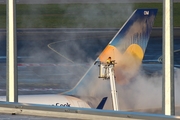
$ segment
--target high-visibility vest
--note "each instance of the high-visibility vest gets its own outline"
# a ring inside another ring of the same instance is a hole
[[[108,63],[106,64],[110,64],[111,62],[111,58],[108,58],[106,62]]]

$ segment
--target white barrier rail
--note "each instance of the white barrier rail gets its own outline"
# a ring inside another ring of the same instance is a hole
[[[159,120],[180,119],[180,117],[176,116],[169,116],[158,114],[152,114],[137,112],[127,112],[121,111],[103,110],[91,109],[83,108],[65,107],[61,107],[45,105],[34,104],[18,103],[4,102],[0,102],[0,114],[5,114],[24,115],[28,115],[46,117],[64,118],[79,119],[99,119],[108,120],[127,119],[131,120],[132,119],[136,119]]]

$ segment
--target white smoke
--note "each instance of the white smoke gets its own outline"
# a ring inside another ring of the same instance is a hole
[[[128,110],[139,109],[147,109],[156,107],[162,104],[160,102],[161,94],[161,76],[153,76],[149,77],[145,75],[141,74],[138,74],[136,78],[130,83],[128,85],[122,86],[124,85],[118,86],[119,90],[120,102],[120,108]],[[122,105],[122,108],[121,106]]]
[[[152,112],[156,112],[157,110],[161,110],[162,106],[162,75],[158,74],[152,74],[152,76],[146,75],[145,73],[141,72],[129,83],[124,85],[122,85],[116,84],[117,89],[118,93],[119,106],[120,110],[129,111],[137,111],[148,112],[150,109],[151,111]],[[179,69],[175,69],[174,79],[175,83],[175,105],[178,106],[180,105],[180,97],[178,93],[179,93],[180,89],[179,87],[180,83],[180,77],[179,75],[180,71]],[[110,103],[112,104],[110,100],[109,105]],[[109,109],[107,106],[106,109]]]

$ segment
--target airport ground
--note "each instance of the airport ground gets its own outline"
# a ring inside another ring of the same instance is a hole
[[[49,93],[58,93],[71,88],[75,85],[89,67],[93,61],[97,58],[99,52],[101,52],[118,30],[119,29],[18,29],[17,34],[18,71],[19,89],[19,94],[26,94]],[[151,35],[147,48],[144,59],[144,63],[148,64],[147,60],[151,62],[149,63],[155,62],[154,66],[155,65],[159,65],[160,67],[157,71],[161,71],[161,66],[161,64],[155,64],[159,62],[158,59],[162,54],[162,28],[154,28]],[[5,95],[6,69],[6,51],[6,43],[5,30],[2,29],[0,32],[0,39],[1,37],[0,46],[0,80],[1,84],[0,85],[1,95]],[[178,28],[175,28],[174,33],[175,37],[174,38],[174,48],[177,52],[180,49],[179,30]],[[174,59],[178,62],[180,58],[179,53],[177,53]],[[154,69],[151,67],[147,73],[153,73]]]
[[[120,3],[102,4],[104,3],[96,4],[83,4],[79,3],[73,4],[74,3],[62,4],[48,4],[44,1],[46,4],[17,4],[16,9],[17,7],[17,28],[118,28],[124,24],[124,23],[136,8],[157,8],[158,12],[154,23],[154,27],[162,27],[163,15],[163,6],[162,2],[160,3]],[[180,22],[179,24],[180,18],[179,14],[180,12],[180,8],[179,10],[180,4],[178,3],[174,3],[173,8],[173,12],[174,18],[173,23],[175,27],[180,27]],[[0,28],[6,28],[6,5],[4,4],[0,4],[0,12],[1,16],[0,23]]]
[[[112,38],[118,29],[18,29],[17,33],[18,51],[18,72],[19,90],[19,94],[38,94],[57,93],[65,91],[73,87],[78,81],[90,65],[89,63],[96,59],[98,54]],[[157,58],[162,55],[162,32],[161,28],[154,28],[152,32],[146,52],[144,61],[145,60],[157,61]],[[5,30],[1,29],[0,34],[1,38],[0,45],[0,84],[0,90],[1,95],[5,95],[6,70],[5,57],[6,46],[5,39]],[[179,30],[177,27],[174,31],[175,35],[174,38],[175,46],[175,50],[180,49]],[[11,116],[18,119],[18,118],[25,119],[27,118],[36,119],[36,117],[22,116]],[[154,64],[155,66],[160,65],[159,70],[153,68],[151,63],[151,71],[147,71],[151,73],[155,70],[161,72],[161,64]],[[10,116],[4,115],[0,115],[1,118],[5,119]],[[176,54],[177,61],[180,57],[179,54]]]

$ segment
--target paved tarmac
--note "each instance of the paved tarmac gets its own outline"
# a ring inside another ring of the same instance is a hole
[[[87,63],[82,57],[87,57],[82,55],[80,59],[76,57],[78,54],[78,52],[85,51],[84,55],[88,52],[87,49],[92,49],[91,54],[86,54],[92,59],[97,56],[93,53],[98,51],[108,42],[109,37],[112,37],[112,32],[103,31],[99,32],[96,30],[90,30],[88,35],[85,30],[74,30],[76,31],[68,30],[54,30],[50,29],[46,30],[18,30],[17,34],[18,42],[18,54],[19,58],[18,59],[19,64],[18,70],[19,92],[21,94],[36,94],[59,93],[68,89],[75,85],[84,73],[89,66],[89,65],[79,63]],[[1,40],[0,41],[0,94],[5,95],[6,70],[5,61],[5,57],[4,57],[6,49],[5,47],[6,39],[4,30],[1,30],[0,35]],[[67,120],[63,118],[52,118],[29,116],[18,115],[4,114],[0,114],[0,120],[38,120],[36,119],[43,120],[50,120],[48,119],[57,120]],[[65,54],[65,48],[68,48],[71,47],[71,51],[76,51],[77,55],[74,55],[74,58],[65,57],[65,58],[58,54],[57,53]],[[78,47],[83,48],[78,51],[77,50],[73,50],[72,45]],[[97,47],[98,43],[103,45],[101,47]],[[58,52],[52,52],[52,49],[54,49]],[[73,62],[69,61],[69,59],[73,60]],[[101,41],[105,39],[105,42]],[[86,35],[81,36],[85,33]],[[105,43],[104,45],[101,43]]]
[[[117,30],[112,28],[111,30],[105,29],[101,31],[97,29],[91,30],[86,31],[85,29],[81,30],[56,30],[51,29],[45,30],[39,29],[35,32],[32,30],[18,30],[18,56],[20,56],[19,61],[18,67],[19,77],[20,94],[26,94],[49,93],[58,93],[64,90],[68,89],[74,85],[68,86],[69,80],[76,82],[78,81],[85,71],[89,66],[88,64],[79,64],[82,63],[87,63],[88,60],[89,59],[95,59],[98,54],[94,54],[102,50],[112,37],[113,37]],[[145,56],[145,60],[157,61],[157,59],[162,53],[162,40],[161,36],[155,38],[152,34],[146,52]],[[5,53],[5,48],[2,47],[5,45],[5,39],[3,29],[1,33],[0,55],[1,56],[0,63],[0,82],[1,82],[0,86],[1,90],[0,93],[4,95],[5,93],[5,83],[6,77],[5,68],[6,70],[5,63],[5,59],[2,58]],[[0,114],[0,119],[8,119],[12,120],[17,119],[32,119],[30,120],[39,119],[49,119],[56,120],[56,118],[50,118],[30,116],[12,115],[4,114]],[[87,58],[87,56],[83,56],[82,53],[80,59],[76,56],[71,57],[67,55],[76,50],[71,46],[77,46],[82,48],[79,52],[85,51],[83,52],[91,57],[86,60],[83,58]],[[175,49],[180,49],[180,41],[177,36],[175,40],[176,44],[175,45]],[[64,51],[69,51],[66,53],[67,57],[62,57],[61,55],[57,55],[57,53],[60,53],[64,55]],[[52,49],[47,46],[49,45],[58,52],[56,53],[52,53]],[[69,48],[70,46],[71,50],[63,50],[65,48]],[[42,54],[45,57],[38,57]],[[63,64],[59,64],[60,60]],[[177,57],[180,58],[179,53]],[[85,60],[86,61],[78,61],[80,60]],[[102,47],[96,47],[100,45]],[[49,57],[51,59],[45,59]],[[156,68],[151,66],[150,66],[151,68]],[[41,87],[43,89],[37,89]],[[58,49],[62,47],[63,49]],[[161,70],[161,67],[158,69]],[[46,35],[48,32],[48,36]],[[93,54],[89,54],[91,52]],[[152,72],[155,70],[153,69]],[[76,75],[79,74],[79,76]]]

